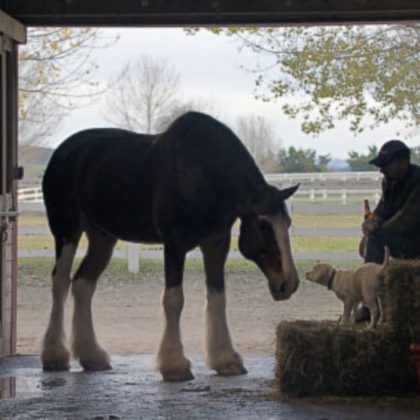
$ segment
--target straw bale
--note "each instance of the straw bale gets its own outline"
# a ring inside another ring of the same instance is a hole
[[[375,330],[368,330],[363,326],[344,326],[331,321],[300,321],[280,323],[277,330],[277,356],[276,383],[283,395],[295,397],[324,395],[353,396],[399,395],[415,393],[417,389],[417,382],[414,364],[410,356],[410,343],[420,342],[420,260],[404,261],[393,260],[381,274],[381,299],[386,321]]]
[[[386,323],[392,328],[410,337],[415,341],[420,341],[420,260],[393,260],[382,274],[382,282],[381,299],[385,315]]]
[[[416,392],[416,380],[414,368],[409,356],[409,342],[402,342],[395,332],[384,326],[374,331],[348,326],[339,326],[333,322],[297,321],[299,322],[282,322],[277,328],[277,360],[276,383],[283,395],[297,397],[321,395],[356,396],[398,395]]]

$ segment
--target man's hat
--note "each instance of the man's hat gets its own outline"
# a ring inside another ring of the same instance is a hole
[[[410,154],[410,150],[402,141],[398,140],[391,140],[385,143],[384,143],[376,157],[369,161],[369,164],[372,164],[378,167],[383,167],[387,165],[393,161],[400,158],[409,158]]]

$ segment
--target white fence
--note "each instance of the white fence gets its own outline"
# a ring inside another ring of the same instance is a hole
[[[351,190],[343,189],[311,189],[298,191],[289,200],[294,201],[298,200],[310,202],[312,203],[321,201],[325,202],[330,201],[340,201],[344,206],[353,198],[358,198],[362,197],[367,199],[371,198],[376,205],[381,197],[381,191],[378,189],[349,189]]]
[[[27,202],[38,203],[43,201],[43,196],[42,189],[39,187],[35,187],[33,188],[20,188],[18,191],[18,201],[23,202]]]
[[[367,181],[375,183],[379,183],[383,175],[379,172],[320,172],[318,173],[277,173],[265,175],[267,182],[274,184],[289,183],[308,182],[313,183],[316,181],[323,182],[327,181],[346,182],[352,181],[356,183],[363,181]],[[342,201],[345,202],[348,196],[364,194],[365,193],[375,197],[380,193],[379,189],[375,190],[341,189],[340,190],[326,189],[309,189],[311,190],[298,191],[297,196],[307,196],[310,201],[315,201],[315,199],[320,197],[325,200],[338,195],[342,195]],[[32,188],[22,188],[18,190],[18,200],[24,202],[42,202],[43,199],[41,187],[34,187]]]
[[[328,180],[345,182],[350,181],[359,182],[363,180],[374,182],[380,182],[382,178],[382,173],[378,172],[329,172],[307,173],[282,173],[266,174],[265,177],[268,182],[273,183],[277,183],[286,181],[289,182],[300,182],[307,181],[312,182],[319,181],[324,182]]]
[[[377,203],[382,192],[378,189],[329,189],[325,188],[321,189],[312,189],[298,190],[291,199],[311,202],[328,201],[339,201],[344,205],[354,197],[372,198],[375,203]],[[41,203],[43,200],[43,196],[41,188],[23,188],[18,190],[18,198],[19,202],[36,203]]]

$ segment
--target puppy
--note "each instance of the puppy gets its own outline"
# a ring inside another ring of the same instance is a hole
[[[367,263],[353,270],[335,270],[330,264],[318,264],[313,267],[312,271],[305,273],[307,280],[324,286],[333,291],[336,295],[344,304],[344,309],[340,322],[346,324],[355,322],[354,315],[359,304],[362,303],[369,309],[371,319],[369,328],[375,328],[382,315],[382,310],[379,297],[379,274],[388,263],[389,259],[389,249],[385,247],[385,257],[382,265],[374,263]]]

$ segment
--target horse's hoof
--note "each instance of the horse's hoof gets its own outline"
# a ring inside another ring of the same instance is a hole
[[[89,353],[88,357],[79,356],[78,358],[81,366],[87,371],[99,371],[108,370],[112,369],[108,354],[104,350],[100,349],[97,352],[93,351]]]
[[[246,368],[242,364],[234,363],[229,363],[215,369],[217,370],[218,375],[223,376],[243,375],[248,373]]]
[[[175,382],[186,381],[194,379],[194,377],[191,371],[191,365],[190,361],[181,354],[173,352],[160,351],[157,360],[156,368],[161,374],[164,381],[171,382]]]
[[[193,380],[195,378],[194,377],[190,369],[184,369],[186,370],[178,371],[171,371],[161,372],[164,381],[169,382],[177,382]]]
[[[240,375],[247,374],[247,369],[244,367],[241,356],[235,352],[228,358],[222,362],[221,362],[214,368],[219,376],[225,376]]]
[[[110,364],[109,360],[97,360],[91,359],[81,360],[80,358],[79,362],[83,369],[87,371],[98,371],[111,370],[112,368],[111,364]]]
[[[70,369],[70,354],[68,350],[64,347],[52,350],[44,350],[41,357],[43,366],[43,370],[48,371],[62,371]]]
[[[56,360],[54,361],[43,361],[43,370],[46,371],[62,371],[69,370],[70,368],[70,364],[68,360]]]

